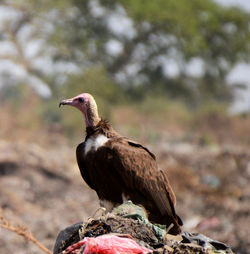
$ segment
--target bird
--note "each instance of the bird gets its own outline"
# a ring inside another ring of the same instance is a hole
[[[69,105],[74,107],[82,112],[86,127],[86,135],[85,140],[78,145],[76,149],[76,157],[80,172],[82,177],[89,187],[96,192],[102,207],[106,208],[107,212],[129,200],[135,204],[144,207],[148,214],[148,219],[152,222],[165,225],[169,228],[169,233],[175,235],[181,233],[182,220],[176,213],[175,209],[176,201],[175,195],[168,180],[166,171],[159,168],[154,154],[146,147],[137,142],[123,136],[115,131],[107,120],[99,117],[97,105],[93,96],[88,93],[82,93],[72,98],[63,100],[59,103],[59,107],[63,105]]]

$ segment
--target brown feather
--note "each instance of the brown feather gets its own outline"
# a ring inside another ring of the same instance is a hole
[[[82,176],[88,185],[97,192],[98,197],[102,200],[107,200],[116,205],[123,203],[123,195],[127,196],[131,200],[136,204],[142,205],[149,213],[149,220],[169,226],[172,222],[174,226],[169,233],[176,234],[180,233],[179,217],[175,214],[175,197],[166,175],[166,172],[158,169],[154,154],[150,152],[147,148],[135,142],[123,137],[116,133],[107,121],[101,120],[96,126],[87,128],[87,134],[85,142],[81,144],[77,147],[77,160]],[[87,140],[92,137],[96,137],[101,134],[110,139],[102,146],[96,150],[92,150],[85,154],[84,149]]]

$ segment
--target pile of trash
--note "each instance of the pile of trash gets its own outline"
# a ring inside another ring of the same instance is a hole
[[[168,234],[168,229],[163,225],[153,224],[148,221],[147,216],[143,208],[135,205],[130,200],[114,209],[111,213],[90,218],[85,222],[79,222],[65,229],[59,233],[54,248],[54,254],[88,254],[93,253],[108,254],[149,253],[159,254],[168,253],[198,253],[203,254],[222,253],[233,253],[229,247],[222,243],[211,239],[201,234],[185,232],[176,236]]]

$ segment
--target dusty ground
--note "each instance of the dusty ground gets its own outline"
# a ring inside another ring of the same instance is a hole
[[[227,146],[211,146],[191,145],[187,143],[169,143],[164,139],[159,143],[150,147],[157,156],[160,166],[168,169],[169,178],[177,197],[177,211],[184,221],[183,231],[200,232],[212,238],[223,242],[231,246],[236,253],[247,253],[250,248],[250,150],[245,147]],[[57,235],[60,230],[76,222],[83,220],[92,215],[98,206],[97,198],[94,192],[89,189],[82,180],[75,159],[75,144],[71,146],[65,144],[45,146],[39,141],[31,143],[19,142],[8,142],[7,138],[0,140],[0,204],[4,216],[12,222],[27,226],[42,243],[50,249],[52,249]],[[4,229],[0,229],[0,253],[13,253],[17,254],[30,253],[42,253],[39,249],[31,243],[25,242],[23,238]]]

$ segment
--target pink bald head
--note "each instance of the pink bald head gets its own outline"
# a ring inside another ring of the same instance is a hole
[[[98,115],[97,108],[97,106],[93,97],[93,96],[87,93],[83,93],[69,99],[63,100],[60,102],[59,107],[62,105],[69,105],[74,107],[80,110],[83,114],[85,118],[85,122],[87,127],[89,126],[93,126],[98,123],[100,119]]]

